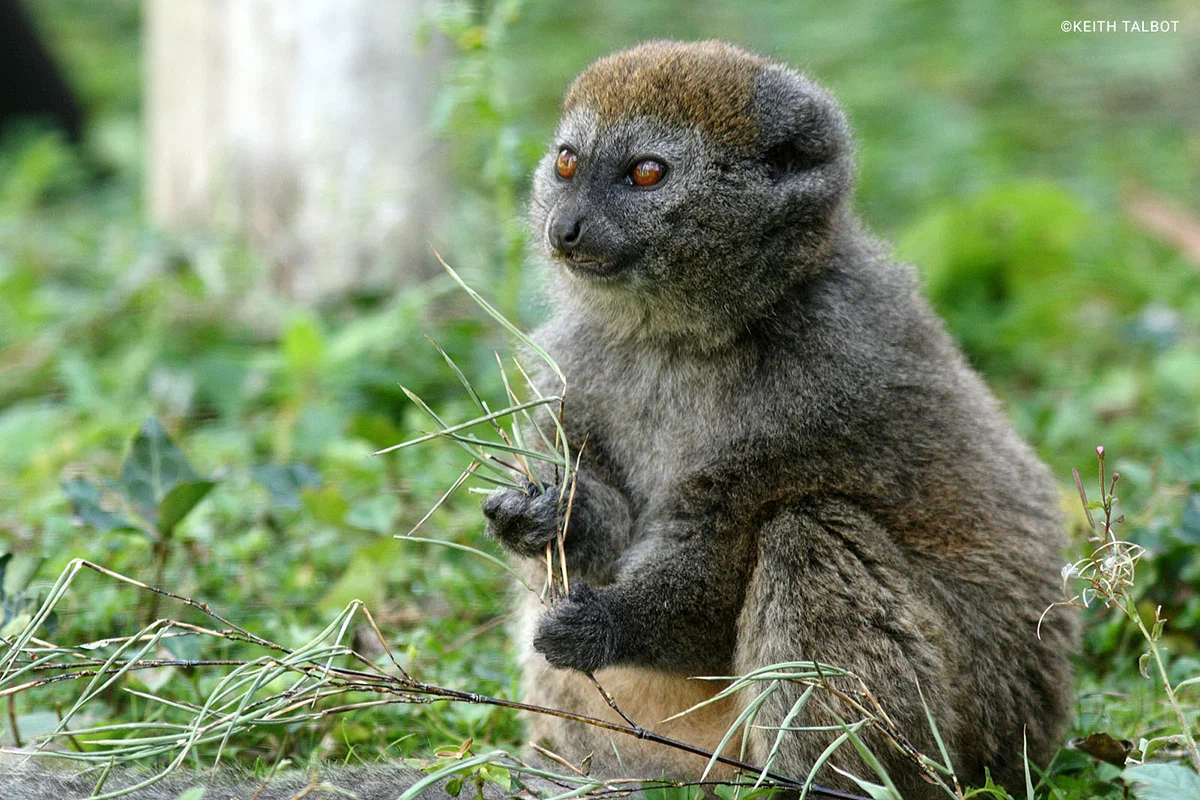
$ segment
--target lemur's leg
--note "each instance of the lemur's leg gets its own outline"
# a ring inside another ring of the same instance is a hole
[[[941,760],[918,691],[918,684],[953,756],[956,726],[944,678],[947,642],[942,623],[921,590],[922,578],[876,522],[846,502],[829,501],[818,504],[785,507],[760,528],[756,560],[739,623],[734,669],[739,675],[776,662],[814,661],[846,669],[860,677],[900,733],[924,753]],[[785,732],[772,769],[802,779],[824,750],[839,734],[838,725],[862,720],[863,714],[828,690],[818,688],[786,727],[831,726],[835,729],[816,732]],[[762,763],[770,753],[785,719],[807,687],[798,682],[780,682],[762,707],[750,732],[751,761]],[[869,724],[858,734],[881,761],[906,799],[944,796],[943,792],[920,778],[913,764]],[[830,768],[831,764],[878,783],[848,740],[830,759],[814,780],[819,784],[860,791]],[[857,693],[860,684],[846,678],[829,678],[830,687]],[[747,690],[744,703],[757,695],[757,690]]]

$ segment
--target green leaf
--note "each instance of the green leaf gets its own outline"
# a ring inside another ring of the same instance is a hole
[[[346,523],[353,526],[383,534],[392,534],[400,509],[400,502],[396,495],[391,493],[383,493],[355,503],[350,509],[345,518]]]
[[[206,791],[204,786],[196,786],[187,790],[178,796],[177,800],[203,800]]]
[[[30,554],[16,555],[7,552],[0,555],[0,636],[9,637],[22,633],[40,606],[39,597],[27,594],[27,590],[46,558]],[[41,621],[44,627],[52,636],[56,628],[57,616],[52,612]]]
[[[1200,776],[1190,768],[1174,764],[1144,764],[1126,768],[1122,774],[1125,779],[1134,784],[1133,793],[1138,800],[1200,800]]]
[[[279,509],[298,510],[302,507],[302,490],[317,488],[321,485],[321,479],[317,470],[305,464],[296,463],[287,465],[268,465],[257,467],[252,470],[253,477],[266,488],[270,495],[272,504]]]
[[[203,480],[191,482],[180,483],[171,488],[159,503],[157,514],[159,530],[167,536],[174,528],[211,490],[215,485],[214,481]]]
[[[134,440],[130,452],[123,465],[120,486],[125,496],[150,521],[156,524],[160,503],[171,489],[181,483],[196,482],[198,478],[183,453],[170,438],[156,418],[149,417]]]
[[[93,528],[102,534],[117,530],[140,530],[121,513],[109,511],[102,508],[103,490],[98,486],[82,478],[73,478],[63,481],[62,486],[69,501],[74,515],[79,523]]]
[[[382,608],[389,597],[389,586],[394,586],[409,578],[411,565],[402,558],[397,558],[398,547],[393,538],[381,538],[359,549],[350,560],[340,576],[328,589],[318,603],[318,608],[324,613],[335,613],[356,599],[363,601],[369,608]]]
[[[192,635],[180,635],[163,638],[162,643],[163,647],[175,658],[179,660],[199,660],[204,654],[204,644],[203,637]]]
[[[481,767],[478,774],[486,781],[498,785],[507,792],[511,790],[511,773],[507,768],[494,764],[489,764]]]
[[[343,525],[348,508],[348,506],[337,485],[326,485],[316,489],[309,489],[302,492],[301,499],[304,510],[316,520],[332,525]]]
[[[1028,756],[1027,737],[1023,732],[1023,753],[1024,773],[1026,789],[1026,800],[1035,800],[1034,790]]]
[[[506,758],[507,754],[498,750],[461,760],[455,760],[417,781],[399,796],[398,800],[413,800],[418,797],[428,788],[436,784],[445,778],[461,772],[469,773],[480,765]]]
[[[325,352],[325,340],[316,320],[308,316],[298,315],[289,321],[282,337],[281,346],[287,368],[290,373],[297,376],[310,375],[318,370],[323,360]]]

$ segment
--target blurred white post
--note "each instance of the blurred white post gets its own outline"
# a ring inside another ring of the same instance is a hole
[[[147,205],[153,220],[175,230],[236,230],[246,235],[271,264],[273,285],[293,297],[312,299],[347,290],[389,288],[424,271],[429,262],[423,225],[443,178],[432,164],[428,124],[434,56],[415,47],[415,33],[423,3],[418,0],[146,0]]]

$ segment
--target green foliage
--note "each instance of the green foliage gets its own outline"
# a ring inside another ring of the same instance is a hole
[[[1133,795],[1140,800],[1200,800],[1200,776],[1194,771],[1181,766],[1170,764],[1143,764],[1126,768],[1121,775],[1133,786]]]
[[[486,315],[449,299],[450,281],[403,289],[385,303],[300,309],[256,289],[259,264],[240,242],[201,237],[169,238],[143,224],[140,212],[138,1],[47,0],[31,5],[93,114],[85,148],[77,153],[55,134],[25,129],[0,141],[0,552],[2,632],[27,618],[51,575],[79,556],[145,579],[158,555],[167,587],[210,602],[239,623],[279,641],[306,641],[353,598],[366,600],[406,670],[445,685],[511,698],[517,691],[510,642],[496,619],[506,611],[506,574],[462,547],[484,549],[476,507],[465,494],[448,499],[422,528],[447,547],[391,536],[412,527],[468,464],[449,448],[412,448],[375,459],[368,454],[427,432],[422,410],[410,404],[399,382],[445,420],[473,419],[479,412],[424,331],[433,337],[484,397],[507,397],[493,357],[511,344]],[[665,0],[522,3],[436,3],[426,37],[447,36],[454,49],[432,126],[447,147],[455,179],[433,240],[511,320],[534,322],[537,270],[528,269],[523,214],[529,169],[544,150],[566,82],[593,57],[648,36],[724,36],[805,66],[840,96],[859,134],[860,213],[918,269],[937,308],[1061,483],[1077,527],[1070,471],[1100,441],[1117,454],[1129,539],[1146,548],[1130,595],[1149,628],[1161,606],[1164,667],[1194,721],[1200,649],[1200,269],[1126,210],[1131,187],[1167,199],[1196,225],[1200,173],[1180,167],[1196,159],[1195,30],[1160,36],[1063,35],[1058,23],[1082,14],[1033,0],[880,4],[699,1],[684,14]],[[373,709],[272,734],[257,732],[230,741],[225,753],[244,762],[409,755],[475,739],[512,748],[523,740],[513,714],[491,707],[443,705]],[[1103,731],[1134,741],[1179,733],[1156,685],[1137,674],[1145,640],[1118,609],[1088,610],[1076,734]],[[1044,776],[1033,775],[1034,794],[1072,800],[1096,797],[1186,797],[1191,776],[1166,763],[1118,769],[1064,748]],[[86,603],[69,597],[51,635],[77,643],[136,631],[152,610],[145,593],[91,580]],[[127,682],[186,704],[213,691],[211,679],[172,668]],[[90,710],[89,724],[145,719],[157,713],[129,692],[113,692]],[[24,738],[55,727],[52,689],[37,707],[20,698],[14,710]],[[484,758],[462,781],[467,794],[501,774]],[[1151,1],[1139,15],[1173,19],[1177,5]],[[973,797],[1003,797],[1001,790],[982,786]]]
[[[31,558],[17,559],[15,566],[13,553],[1,553],[0,558],[0,637],[7,637],[22,629],[33,617],[41,601],[40,596],[29,591],[30,586],[45,558]],[[57,627],[57,615],[49,615],[44,623],[48,632],[53,634]]]
[[[484,799],[484,786],[491,784],[506,792],[514,790],[512,772],[497,762],[505,756],[503,750],[474,755],[469,751],[473,741],[469,738],[456,749],[439,751],[433,761],[410,760],[410,764],[428,773],[427,777],[407,789],[401,796],[401,800],[409,800],[418,796],[423,789],[450,776],[454,776],[444,783],[445,791],[452,796],[463,800]]]

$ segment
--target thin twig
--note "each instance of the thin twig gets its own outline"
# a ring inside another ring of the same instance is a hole
[[[564,757],[547,749],[535,742],[531,741],[526,744],[536,752],[583,777],[588,777],[588,774],[574,765]]]
[[[592,672],[586,672],[586,676],[600,693],[610,707],[632,728],[639,730],[643,730],[641,726],[637,724],[618,706],[613,697],[598,681],[594,676]]]
[[[21,739],[18,724],[15,705],[15,697],[11,695],[7,699],[7,706],[8,720],[14,743],[17,748],[23,747],[23,743]]]

